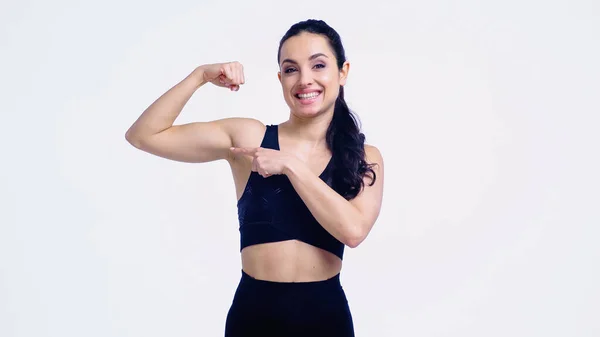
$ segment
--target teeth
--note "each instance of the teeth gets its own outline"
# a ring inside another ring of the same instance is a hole
[[[313,93],[301,94],[296,95],[300,98],[305,99],[317,97],[320,93],[318,92],[311,92]]]

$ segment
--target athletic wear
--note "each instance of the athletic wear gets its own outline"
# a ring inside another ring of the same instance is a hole
[[[308,282],[278,282],[255,279],[242,270],[242,276],[226,319],[225,337],[318,337],[354,337],[352,316],[338,274],[328,280]],[[344,245],[325,230],[314,218],[285,175],[276,175],[265,178],[252,171],[238,205],[238,212],[241,249],[257,244],[290,240],[298,240],[330,252],[343,259]],[[268,125],[260,147],[279,150],[278,131],[277,125]],[[333,163],[331,159],[319,177],[330,186]]]
[[[311,282],[287,283],[259,280],[254,278],[242,271],[242,276],[227,317],[225,332],[225,337],[324,337],[354,337],[354,331],[352,317],[344,291],[340,283],[339,274],[327,280]]]
[[[286,175],[276,175],[265,178],[256,172],[252,172],[242,195],[237,204],[241,245],[240,250],[250,245],[295,239],[323,249],[332,253],[342,259],[345,245],[335,238],[318,223],[302,200],[296,192]],[[278,125],[268,125],[260,147],[279,150],[278,131]],[[332,159],[320,176],[320,178],[331,186]]]

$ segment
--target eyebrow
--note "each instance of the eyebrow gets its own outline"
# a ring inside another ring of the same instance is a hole
[[[322,53],[318,53],[311,55],[309,58],[309,60],[312,60],[318,57],[323,56],[327,58],[328,58],[327,55],[326,55]],[[297,65],[298,63],[297,61],[290,59],[284,59],[281,63],[281,64],[288,63],[292,63]]]

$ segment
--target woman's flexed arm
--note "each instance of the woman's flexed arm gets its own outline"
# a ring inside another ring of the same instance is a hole
[[[205,65],[198,67],[184,79],[161,96],[148,107],[127,131],[125,136],[128,142],[140,150],[162,157],[178,161],[189,162],[205,162],[229,158],[229,149],[234,143],[233,137],[236,130],[244,130],[250,124],[260,124],[260,122],[246,118],[227,118],[213,121],[197,122],[180,125],[172,125],[195,91],[207,83],[237,91],[245,81],[242,64],[236,62]]]

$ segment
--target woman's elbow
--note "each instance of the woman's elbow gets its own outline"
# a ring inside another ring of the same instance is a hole
[[[345,239],[345,245],[351,248],[355,248],[359,246],[366,238],[368,234],[368,232],[362,228],[366,228],[363,226],[358,226],[349,233]]]

